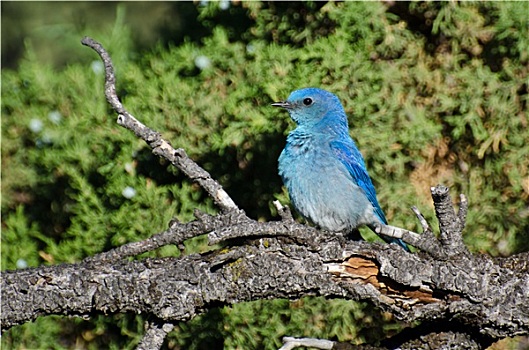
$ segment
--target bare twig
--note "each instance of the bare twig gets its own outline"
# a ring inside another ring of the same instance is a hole
[[[149,128],[139,121],[126,110],[121,103],[116,93],[115,80],[115,75],[111,58],[101,44],[89,37],[82,38],[81,43],[95,50],[100,56],[103,61],[105,68],[105,95],[107,100],[112,107],[118,114],[118,124],[132,131],[139,137],[149,144],[152,149],[154,154],[158,155],[168,160],[192,180],[197,182],[210,196],[218,207],[223,211],[229,211],[239,208],[218,182],[211,178],[210,174],[203,169],[187,156],[183,149],[174,149],[169,142],[163,139],[159,133]]]
[[[470,254],[463,241],[462,236],[462,231],[464,228],[468,204],[464,195],[460,195],[460,207],[459,211],[456,215],[447,187],[440,185],[431,188],[432,196],[434,200],[434,205],[439,222],[440,238],[436,238],[430,226],[424,217],[416,207],[412,207],[412,211],[416,214],[424,232],[420,234],[408,230],[392,226],[379,224],[374,226],[376,233],[391,237],[400,239],[424,252],[429,253],[432,257],[443,259],[458,255],[466,255]]]
[[[458,215],[459,223],[460,225],[459,230],[461,233],[464,229],[466,223],[466,219],[468,210],[468,201],[465,195],[464,194],[460,194],[460,199]]]
[[[412,205],[412,210],[415,214],[419,221],[422,227],[423,231],[423,233],[426,232],[431,232],[431,229],[428,223],[422,214],[417,207],[413,206]]]
[[[325,350],[329,350],[333,349],[335,342],[323,339],[307,338],[303,338],[285,337],[282,339],[284,344],[279,350],[290,350],[294,349],[298,347],[307,347]]]
[[[172,331],[174,327],[174,323],[169,323],[153,321],[146,321],[146,332],[140,343],[137,348],[137,350],[154,350],[159,349],[162,347],[164,340],[168,333]]]
[[[188,223],[180,223],[175,220],[171,221],[168,230],[162,232],[154,235],[142,241],[125,244],[109,251],[98,254],[84,260],[85,262],[102,261],[116,261],[128,257],[133,256],[154,250],[163,246],[173,244],[179,246],[188,239],[216,230],[224,229],[228,225],[236,225],[250,220],[242,211],[235,210],[214,216],[195,211],[196,220]]]
[[[439,219],[440,236],[439,237],[441,244],[448,255],[452,256],[462,254],[469,254],[468,250],[464,244],[462,237],[462,230],[465,224],[463,220],[466,218],[467,206],[466,197],[462,197],[463,201],[461,204],[460,215],[456,214],[449,192],[448,188],[442,185],[439,185],[431,188],[432,197],[434,202],[434,206],[436,211],[436,215]]]
[[[278,212],[278,213],[283,221],[294,221],[292,214],[288,206],[283,206],[278,200],[274,200],[276,201],[273,201],[273,204]]]

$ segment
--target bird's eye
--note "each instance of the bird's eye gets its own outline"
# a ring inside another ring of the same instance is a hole
[[[313,102],[314,101],[310,98],[307,98],[303,99],[303,104],[306,106],[310,106]]]

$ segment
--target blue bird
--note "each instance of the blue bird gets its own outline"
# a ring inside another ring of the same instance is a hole
[[[377,200],[375,190],[368,173],[362,156],[349,134],[348,123],[344,109],[337,96],[327,91],[316,88],[306,88],[292,92],[286,101],[273,103],[272,106],[285,108],[297,126],[288,136],[286,145],[279,158],[279,173],[289,193],[291,202],[298,212],[322,228],[331,231],[351,231],[362,225],[366,225],[373,229],[373,224],[377,223],[388,224],[385,216]],[[399,239],[383,237],[388,243],[397,243],[409,252],[407,245]]]

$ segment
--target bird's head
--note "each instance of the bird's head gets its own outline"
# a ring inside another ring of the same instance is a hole
[[[320,122],[324,118],[330,118],[332,122],[346,122],[345,112],[337,96],[327,91],[317,88],[303,88],[305,89],[296,90],[292,92],[286,101],[272,103],[272,106],[285,108],[289,113],[292,119],[300,126],[310,126],[315,125]]]

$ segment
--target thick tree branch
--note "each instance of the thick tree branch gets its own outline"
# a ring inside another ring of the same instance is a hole
[[[179,258],[149,259],[131,262],[121,261],[108,264],[103,261],[95,261],[6,272],[2,273],[2,328],[8,328],[46,314],[87,315],[94,313],[140,312],[150,314],[161,320],[170,322],[187,320],[212,307],[259,299],[278,298],[296,299],[308,295],[368,300],[405,321],[444,319],[462,322],[471,329],[479,329],[481,334],[494,338],[527,334],[529,327],[529,306],[526,301],[529,275],[500,265],[486,256],[464,256],[457,259],[441,260],[404,252],[396,246],[347,241],[338,236],[325,235],[326,241],[321,240],[318,246],[282,238],[299,235],[300,224],[281,222],[281,231],[275,226],[246,219],[247,231],[260,230],[262,237],[228,249],[201,255],[190,255]],[[227,215],[217,228],[226,229],[234,224]],[[213,227],[204,225],[204,234]]]

